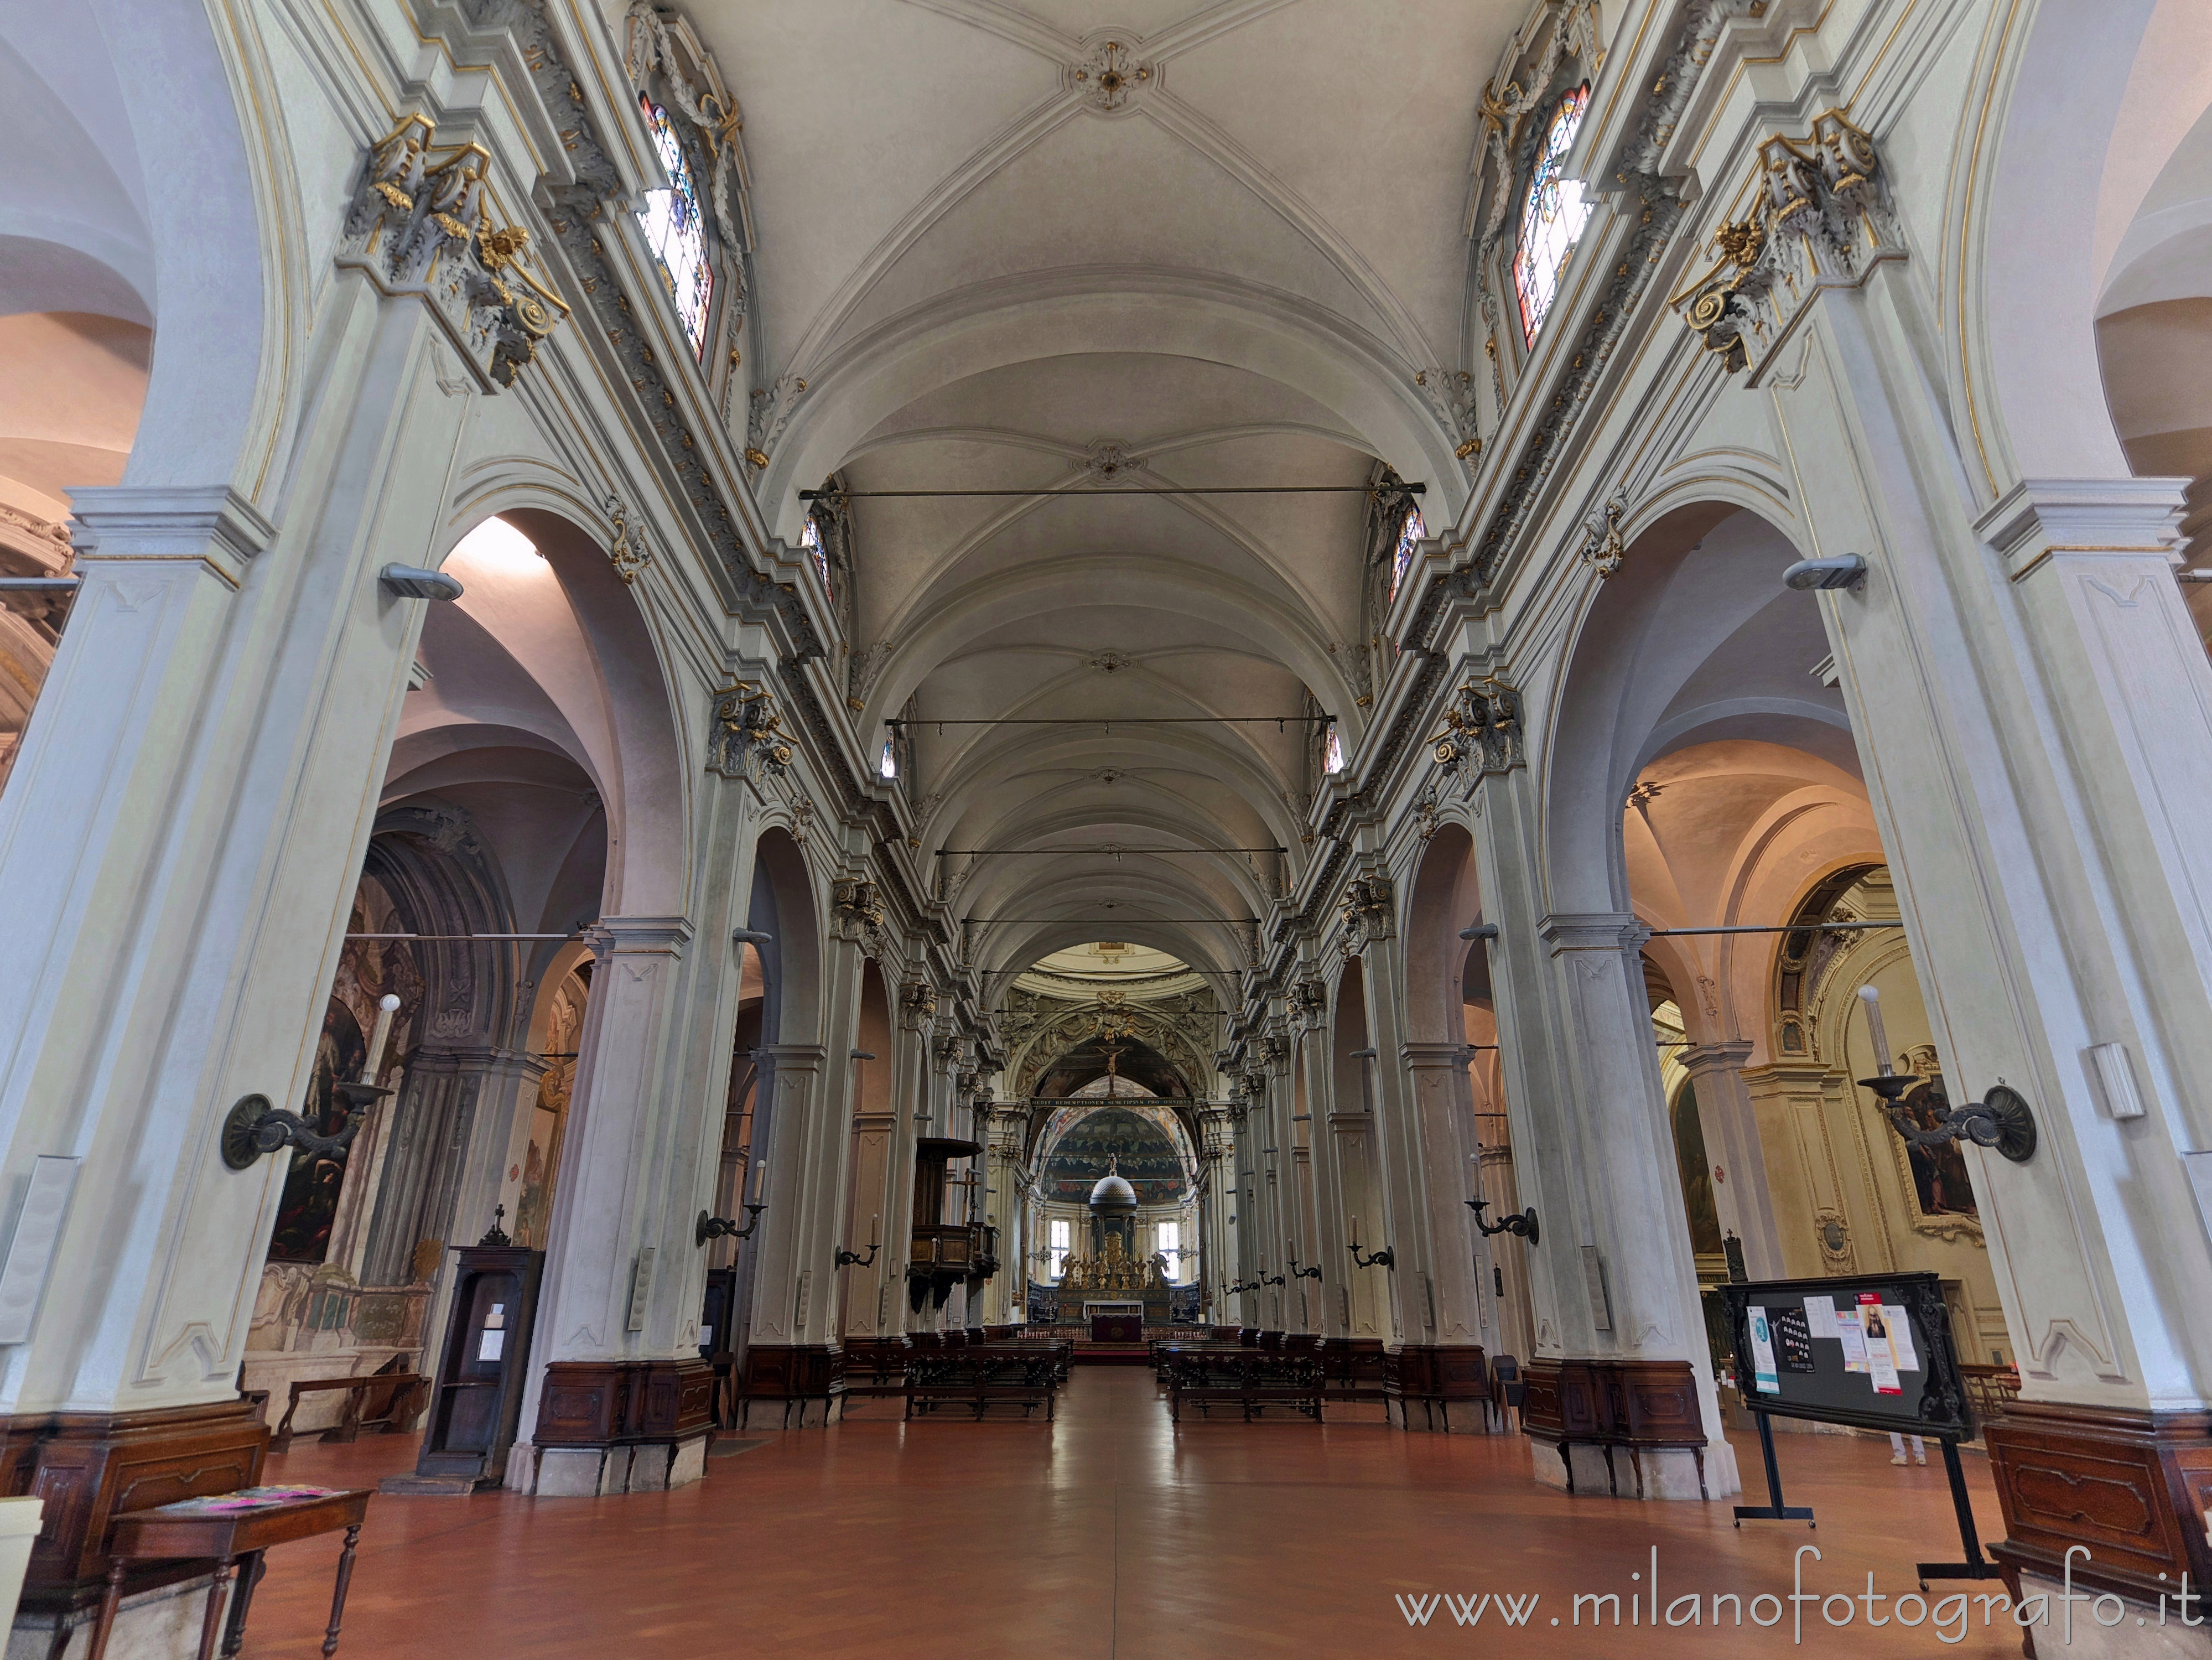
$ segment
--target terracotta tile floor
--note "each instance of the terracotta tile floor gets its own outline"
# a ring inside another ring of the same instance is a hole
[[[1172,1429],[1147,1371],[1095,1367],[1075,1371],[1055,1424],[867,1421],[768,1437],[768,1445],[710,1462],[706,1481],[669,1493],[596,1500],[379,1498],[370,1510],[340,1654],[355,1660],[388,1656],[566,1657],[882,1657],[884,1660],[1176,1660],[1199,1656],[1601,1655],[2020,1653],[2008,1620],[1941,1644],[1935,1627],[1869,1629],[1863,1600],[1839,1631],[1808,1602],[1802,1645],[1793,1644],[1789,1605],[1774,1627],[1630,1628],[1627,1605],[1656,1548],[1662,1594],[1790,1592],[1793,1550],[1816,1543],[1826,1560],[1805,1562],[1808,1585],[1830,1593],[1911,1593],[1912,1561],[1955,1557],[1959,1543],[1941,1468],[1893,1469],[1884,1441],[1792,1434],[1778,1440],[1790,1500],[1815,1505],[1820,1524],[1732,1523],[1729,1505],[1571,1498],[1533,1484],[1522,1438],[1398,1434],[1378,1424],[1195,1423]],[[334,1540],[313,1540],[274,1554],[246,1648],[250,1660],[315,1654],[325,1616]],[[412,1463],[412,1443],[371,1437],[349,1448],[304,1443],[270,1464],[269,1480],[362,1485]],[[1535,1594],[1527,1625],[1505,1627],[1493,1605],[1468,1630],[1439,1602],[1425,1626],[1409,1627],[1396,1595]],[[1576,1593],[1620,1593],[1622,1627],[1594,1632]],[[1999,1527],[1982,1460],[1968,1455],[1969,1479],[1985,1534]],[[1744,1436],[1739,1457],[1755,1471],[1756,1440]]]

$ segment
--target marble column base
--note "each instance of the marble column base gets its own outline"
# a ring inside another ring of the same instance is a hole
[[[674,1443],[651,1443],[592,1447],[546,1447],[537,1450],[535,1495],[540,1498],[603,1497],[630,1493],[665,1491],[702,1479],[709,1435],[703,1432]]]
[[[106,1660],[193,1660],[199,1651],[211,1574],[202,1573],[125,1596],[106,1649]],[[77,1606],[19,1608],[8,1639],[3,1660],[83,1660],[89,1654],[99,1610],[97,1600]]]

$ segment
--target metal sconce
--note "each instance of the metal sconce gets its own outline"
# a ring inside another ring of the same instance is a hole
[[[2011,1162],[2025,1163],[2033,1158],[2039,1143],[2033,1115],[2025,1098],[1999,1079],[1983,1099],[1955,1107],[1930,1128],[1912,1124],[1902,1104],[1905,1096],[1927,1080],[1911,1073],[1898,1074],[1891,1067],[1877,991],[1870,985],[1859,988],[1878,1061],[1878,1076],[1856,1080],[1879,1098],[1885,1119],[1909,1147],[1928,1148],[1964,1140],[1997,1152]]]
[[[726,1237],[741,1240],[750,1237],[757,1229],[759,1214],[767,1207],[763,1202],[746,1202],[744,1207],[749,1214],[743,1227],[732,1219],[715,1217],[704,1208],[699,1213],[695,1231],[696,1243],[702,1249],[711,1239]]]
[[[1540,1243],[1540,1231],[1537,1213],[1533,1206],[1519,1214],[1506,1214],[1496,1224],[1487,1223],[1483,1214],[1489,1202],[1477,1196],[1463,1201],[1474,1211],[1478,1231],[1485,1237],[1509,1234],[1525,1238],[1531,1246]]]
[[[1318,1280],[1322,1277],[1322,1271],[1317,1266],[1301,1268],[1297,1262],[1295,1239],[1285,1239],[1290,1249],[1289,1255],[1290,1277],[1301,1280],[1310,1278]]]
[[[726,1237],[741,1240],[750,1237],[757,1229],[759,1215],[767,1207],[765,1187],[769,1167],[768,1160],[764,1158],[754,1169],[754,1198],[744,1206],[749,1215],[742,1228],[732,1219],[715,1217],[704,1208],[699,1213],[695,1230],[695,1241],[702,1249],[712,1238]]]
[[[871,1229],[872,1242],[865,1256],[842,1247],[837,1250],[835,1266],[840,1268],[848,1266],[869,1267],[873,1265],[880,1248],[879,1226],[880,1217],[872,1214]]]
[[[288,1146],[343,1164],[372,1104],[394,1092],[389,1088],[358,1082],[337,1082],[332,1092],[350,1108],[347,1121],[336,1134],[325,1136],[311,1130],[300,1115],[274,1107],[266,1097],[257,1093],[240,1098],[225,1118],[219,1142],[224,1164],[234,1171],[245,1171],[267,1154]]]
[[[1350,1244],[1350,1250],[1357,1266],[1364,1268],[1379,1265],[1388,1268],[1395,1268],[1395,1254],[1393,1249],[1387,1246],[1363,1257],[1360,1248],[1356,1242]]]

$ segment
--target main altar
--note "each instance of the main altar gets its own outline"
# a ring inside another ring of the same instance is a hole
[[[1133,1261],[1125,1254],[1121,1234],[1108,1232],[1103,1238],[1102,1252],[1094,1257],[1069,1257],[1056,1290],[1058,1320],[1064,1324],[1088,1324],[1091,1314],[1100,1309],[1140,1309],[1146,1324],[1169,1324],[1170,1292],[1165,1256],[1157,1252],[1148,1261]]]

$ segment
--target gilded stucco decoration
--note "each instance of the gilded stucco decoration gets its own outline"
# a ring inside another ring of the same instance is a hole
[[[1458,688],[1443,708],[1446,730],[1431,740],[1433,760],[1440,775],[1458,781],[1467,793],[1486,775],[1504,772],[1525,764],[1523,708],[1521,696],[1515,688],[1494,675],[1467,682]]]
[[[1390,879],[1377,873],[1352,878],[1346,883],[1340,909],[1339,951],[1347,958],[1361,954],[1370,943],[1390,937],[1394,933],[1395,889]]]
[[[885,908],[879,888],[873,881],[860,878],[838,878],[832,885],[832,920],[841,938],[851,939],[879,932],[885,916]]]
[[[1592,569],[1601,581],[1610,577],[1625,560],[1626,546],[1620,526],[1628,509],[1626,493],[1614,493],[1585,525],[1584,541],[1578,556],[1581,562]]]
[[[626,505],[617,496],[611,495],[605,499],[611,520],[607,552],[610,562],[625,585],[634,584],[638,575],[652,562],[653,554],[644,540],[641,527],[631,520]]]
[[[1876,145],[1838,109],[1817,116],[1808,137],[1799,139],[1777,134],[1762,143],[1750,187],[1753,199],[1743,220],[1723,222],[1711,240],[1712,265],[1671,297],[1670,303],[1730,373],[1748,370],[1747,385],[1756,386],[1823,289],[1860,288],[1882,263],[1906,258],[1899,223],[1891,207]]]
[[[1099,114],[1125,113],[1158,79],[1158,66],[1140,59],[1135,46],[1119,37],[1091,41],[1085,57],[1063,67],[1062,86],[1079,95],[1086,108]]]
[[[781,719],[772,696],[757,683],[738,680],[715,692],[713,725],[709,736],[708,770],[727,778],[742,778],[757,783],[787,772],[793,758],[793,747],[781,728]]]
[[[528,229],[504,221],[488,177],[491,158],[479,143],[437,149],[434,123],[420,114],[404,117],[372,149],[356,190],[335,262],[340,268],[363,271],[384,294],[421,298],[486,390],[509,386],[569,308],[535,268]]]

